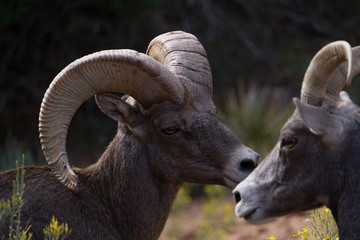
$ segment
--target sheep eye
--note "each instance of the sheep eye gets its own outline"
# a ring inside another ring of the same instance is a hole
[[[294,147],[296,145],[297,141],[297,139],[295,138],[291,138],[287,139],[285,137],[282,141],[282,144],[280,145],[285,146],[290,149]]]
[[[179,129],[174,126],[173,126],[166,128],[162,129],[162,131],[163,133],[168,135],[172,135],[178,132]]]

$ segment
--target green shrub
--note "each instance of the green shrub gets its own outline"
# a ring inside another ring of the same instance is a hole
[[[306,219],[305,222],[301,220],[304,225],[304,229],[298,231],[294,236],[304,240],[338,240],[339,238],[338,233],[338,229],[335,221],[332,215],[331,210],[325,207],[314,209],[311,214],[311,219]]]
[[[285,96],[288,94],[283,90],[274,89],[267,87],[261,87],[253,86],[247,89],[242,85],[239,85],[237,92],[231,92],[226,96],[223,108],[219,111],[224,121],[239,137],[244,144],[255,150],[262,156],[268,153],[276,143],[280,130],[283,125],[290,116],[294,108],[293,104]]]
[[[23,155],[22,167],[18,167],[18,161],[16,161],[16,178],[13,182],[13,192],[11,200],[7,200],[7,202],[3,201],[5,204],[5,212],[8,212],[4,215],[8,215],[10,224],[9,227],[9,239],[24,240],[31,239],[32,235],[29,231],[30,227],[29,222],[23,228],[21,225],[21,210],[24,204],[23,195],[25,191],[25,187],[24,178],[25,171],[23,167],[24,161],[24,157]]]
[[[295,237],[301,240],[339,240],[338,229],[335,221],[332,215],[331,210],[325,207],[323,207],[311,211],[311,215],[310,219],[304,220],[306,221],[300,220],[304,227],[291,237]],[[276,237],[271,236],[264,239],[265,240],[276,240]]]
[[[23,154],[24,155],[26,156],[26,162],[24,158],[24,165],[28,165],[33,164],[33,159],[31,150],[23,143],[16,138],[12,133],[8,132],[6,135],[5,143],[1,146],[0,144],[0,170],[4,171],[2,170],[12,169],[18,166],[15,165],[14,159],[21,159]]]
[[[65,224],[63,223],[59,224],[57,218],[56,220],[55,216],[52,216],[50,223],[50,224],[43,229],[45,238],[43,239],[48,240],[63,240],[71,234],[71,231],[66,223]]]
[[[9,234],[8,239],[17,240],[30,240],[32,237],[30,221],[29,219],[23,228],[21,216],[21,211],[24,204],[24,200],[23,195],[25,191],[24,174],[25,176],[24,161],[24,154],[22,157],[22,164],[20,168],[18,165],[18,161],[16,161],[16,177],[13,183],[13,193],[11,199],[6,200],[2,199],[0,201],[0,227],[8,220],[9,224]],[[50,225],[44,228],[44,235],[46,240],[63,240],[70,235],[71,231],[68,227],[68,225],[63,223],[59,224],[56,218],[53,216],[51,220]],[[7,236],[2,236],[3,240]]]

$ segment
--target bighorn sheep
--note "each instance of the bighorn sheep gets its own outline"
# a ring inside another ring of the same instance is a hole
[[[83,57],[70,64],[57,75],[49,87],[42,102],[39,119],[39,129],[42,148],[49,167],[27,167],[25,177],[26,191],[24,196],[23,219],[31,219],[31,230],[36,238],[41,238],[43,228],[54,214],[62,222],[66,222],[72,230],[71,239],[157,239],[162,231],[177,192],[183,182],[218,184],[233,188],[251,172],[257,164],[258,155],[253,151],[242,144],[232,131],[226,127],[216,114],[212,99],[212,81],[210,68],[204,48],[193,35],[179,31],[175,31],[158,36],[149,44],[147,55],[131,50],[106,50]],[[95,94],[98,106],[104,113],[118,122],[118,129],[116,135],[98,162],[84,169],[72,169],[69,163],[65,146],[68,127],[75,112],[84,101]],[[15,171],[11,170],[0,173],[1,198],[10,198]],[[105,92],[120,92],[132,96],[120,98]]]
[[[292,116],[282,128],[279,140],[271,152],[248,178],[238,185],[233,192],[236,199],[236,214],[252,223],[261,223],[271,218],[292,212],[312,209],[324,205],[330,208],[339,228],[340,239],[358,239],[360,234],[360,207],[359,203],[360,195],[360,160],[359,156],[360,134],[360,108],[352,102],[346,92],[340,92],[346,84],[350,84],[352,78],[360,72],[360,47],[351,49],[350,45],[343,41],[337,41],[326,46],[318,52],[312,60],[305,75],[301,91],[301,100],[294,99],[296,108]]]

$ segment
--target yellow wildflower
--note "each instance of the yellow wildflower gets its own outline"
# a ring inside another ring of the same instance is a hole
[[[300,236],[301,232],[302,231],[298,230],[297,234],[293,235],[293,237],[295,237]]]
[[[323,211],[326,213],[327,213],[331,210],[329,208],[325,207],[323,207]]]
[[[270,237],[268,237],[264,240],[268,239],[266,240],[276,240],[276,238],[272,236]]]

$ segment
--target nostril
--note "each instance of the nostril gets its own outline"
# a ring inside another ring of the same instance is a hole
[[[241,200],[241,196],[239,192],[238,191],[234,191],[233,194],[235,198],[236,203],[240,202]]]
[[[240,170],[244,170],[251,171],[255,169],[256,167],[256,165],[253,160],[249,159],[245,159],[241,161],[240,166]]]

